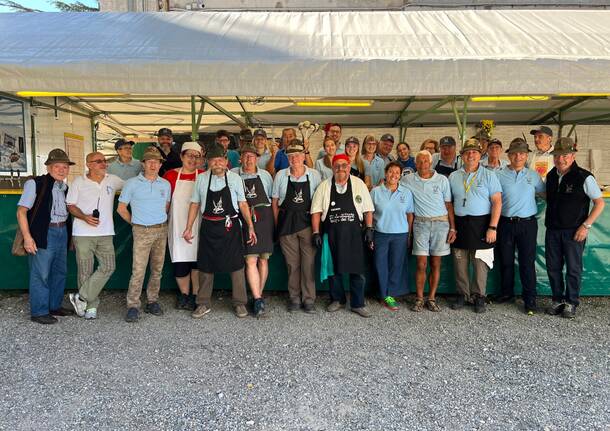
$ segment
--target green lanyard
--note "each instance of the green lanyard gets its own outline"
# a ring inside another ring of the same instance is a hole
[[[463,207],[465,207],[466,206],[467,196],[472,186],[475,181],[478,174],[478,170],[467,185],[466,181],[467,175],[465,178],[464,176],[463,184],[465,191],[465,196],[463,200]]]

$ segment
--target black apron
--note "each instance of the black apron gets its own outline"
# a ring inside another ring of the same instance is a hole
[[[332,257],[335,274],[342,274],[346,273],[355,274],[364,274],[364,249],[362,233],[362,226],[353,201],[352,184],[350,178],[348,180],[346,193],[340,194],[336,191],[335,181],[333,177],[331,184],[330,203],[324,223],[324,232],[328,234],[328,239]]]
[[[244,179],[246,200],[250,209],[255,231],[257,238],[257,242],[254,246],[246,244],[249,237],[247,223],[243,223],[243,234],[245,245],[245,254],[273,253],[273,243],[274,223],[273,212],[264,188],[261,178],[257,174],[256,178]]]
[[[279,208],[277,233],[279,237],[293,234],[311,226],[310,206],[311,208],[310,183],[309,178],[307,173],[305,182],[292,182],[289,175],[288,182],[285,198]]]
[[[208,185],[205,206],[201,221],[199,240],[198,257],[197,261],[199,270],[208,273],[215,273],[234,272],[244,267],[244,251],[241,227],[238,217],[238,213],[233,206],[230,191],[227,180],[227,176],[225,172],[225,187],[218,191],[212,192],[210,188],[213,177],[211,173]]]
[[[489,215],[475,216],[459,216],[455,215],[455,226],[458,233],[456,239],[452,245],[455,248],[472,250],[493,248],[495,244],[490,244],[485,241],[486,235],[490,221],[491,216]]]
[[[453,166],[454,167],[449,167],[442,165],[441,166],[441,161],[440,159],[434,167],[433,169],[438,173],[447,177],[453,172],[457,170],[458,159],[456,156],[456,160]]]

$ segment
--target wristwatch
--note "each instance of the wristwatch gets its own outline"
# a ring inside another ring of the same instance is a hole
[[[495,226],[488,226],[488,230],[496,231],[497,229],[497,227]]]
[[[591,229],[592,225],[592,224],[583,223],[583,225],[587,230]]]

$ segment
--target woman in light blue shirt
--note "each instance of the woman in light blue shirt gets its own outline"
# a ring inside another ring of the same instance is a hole
[[[320,174],[322,181],[332,177],[333,176],[332,165],[332,158],[335,156],[337,148],[335,141],[331,137],[327,136],[324,140],[323,145],[324,150],[326,154],[315,162],[315,168]]]
[[[396,162],[390,162],[385,168],[385,183],[376,187],[372,190],[371,195],[375,208],[374,216],[375,228],[374,248],[375,252],[375,266],[378,273],[380,295],[384,305],[392,311],[398,311],[398,304],[393,296],[405,295],[409,292],[406,268],[407,252],[409,237],[409,233],[412,229],[414,206],[412,193],[399,183],[402,175],[402,166]]]

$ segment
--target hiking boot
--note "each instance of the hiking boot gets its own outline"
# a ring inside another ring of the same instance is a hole
[[[50,315],[56,317],[61,317],[72,316],[75,314],[72,310],[64,308],[60,308],[55,310],[50,310]]]
[[[462,295],[458,296],[453,304],[451,304],[451,309],[455,310],[459,310],[463,308],[465,305],[465,300],[464,296],[460,296]]]
[[[301,307],[301,304],[299,303],[291,302],[288,304],[287,311],[292,313],[293,312],[299,311]]]
[[[561,317],[569,319],[574,319],[576,316],[576,306],[572,304],[566,303],[561,313]]]
[[[372,314],[364,305],[363,307],[353,308],[350,310],[353,312],[364,318],[369,318],[373,315]]]
[[[338,311],[343,308],[343,304],[342,304],[338,301],[333,301],[327,306],[326,311],[331,313],[334,312]]]
[[[87,320],[92,320],[97,318],[97,309],[95,308],[90,308],[85,311],[84,318]]]
[[[239,318],[243,318],[248,316],[248,312],[245,306],[241,304],[239,304],[234,306],[234,314]]]
[[[264,299],[260,298],[254,300],[253,307],[254,317],[259,318],[266,317],[266,315],[265,304]]]
[[[486,298],[482,296],[477,296],[474,300],[474,309],[475,313],[479,313],[478,314],[486,312]]]
[[[316,314],[317,312],[317,311],[314,304],[312,303],[307,303],[303,305],[303,309],[305,313],[310,314]]]
[[[397,311],[399,310],[399,306],[397,301],[392,296],[388,296],[384,298],[383,303],[384,306],[391,311]]]
[[[198,307],[191,313],[192,318],[196,319],[200,319],[211,311],[211,309],[205,305],[201,304],[203,305],[196,306]]]
[[[554,316],[562,314],[563,310],[566,305],[565,303],[561,302],[557,302],[553,301],[549,308],[547,308],[546,313]]]
[[[42,324],[54,324],[59,322],[56,318],[49,314],[50,315],[34,316],[31,317],[31,321]]]
[[[180,310],[189,310],[190,308],[189,298],[188,295],[184,294],[179,294],[177,298],[176,308]]]
[[[160,306],[158,302],[154,302],[152,303],[148,303],[145,307],[145,312],[156,316],[160,316],[163,315],[163,311]]]
[[[83,317],[84,316],[87,303],[83,300],[80,297],[79,293],[73,293],[75,294],[70,293],[69,296],[70,303],[72,304],[76,313],[79,317]]]
[[[125,320],[130,323],[137,322],[139,319],[139,311],[137,308],[133,307],[128,309]]]
[[[424,302],[423,298],[417,298],[411,308],[411,311],[418,312],[420,312],[424,310]]]

